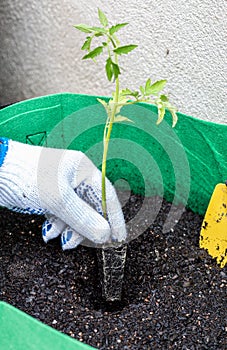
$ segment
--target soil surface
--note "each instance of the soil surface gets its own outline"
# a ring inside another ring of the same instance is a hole
[[[186,210],[176,226],[167,233],[161,231],[171,205],[163,201],[162,207],[153,225],[137,238],[128,244],[128,252],[123,289],[123,297],[121,302],[107,305],[101,298],[101,288],[98,273],[95,249],[81,246],[75,250],[62,252],[59,239],[49,242],[46,246],[41,237],[41,226],[44,218],[19,214],[4,209],[0,210],[0,299],[13,305],[54,328],[98,349],[133,350],[147,349],[216,350],[227,349],[227,312],[227,268],[220,269],[214,260],[203,250],[199,249],[199,233],[203,217]],[[133,209],[139,204],[135,201]]]

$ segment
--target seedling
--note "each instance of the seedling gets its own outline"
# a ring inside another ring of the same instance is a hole
[[[128,118],[120,113],[123,106],[134,104],[141,102],[151,103],[156,105],[158,109],[158,115],[157,124],[161,123],[165,115],[166,109],[170,110],[173,120],[173,128],[177,121],[176,108],[170,103],[167,95],[162,93],[167,81],[165,80],[160,80],[153,82],[148,78],[144,86],[140,86],[137,90],[132,90],[128,88],[120,89],[120,80],[123,70],[120,61],[121,56],[128,54],[138,47],[134,44],[122,45],[117,35],[120,30],[126,27],[129,23],[119,23],[114,25],[110,25],[106,15],[98,8],[98,14],[100,26],[91,26],[84,24],[74,25],[75,28],[86,34],[86,39],[81,48],[86,53],[82,59],[92,59],[95,63],[97,57],[101,55],[105,55],[105,71],[107,79],[115,84],[115,89],[112,94],[112,98],[107,102],[102,99],[97,99],[105,109],[107,116],[104,129],[103,140],[102,175],[102,208],[105,219],[107,215],[106,190],[106,186],[105,182],[106,174],[106,166],[109,142],[111,137],[112,128],[114,123],[129,122],[133,122]]]

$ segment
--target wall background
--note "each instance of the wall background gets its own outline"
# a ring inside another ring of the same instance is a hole
[[[136,88],[150,76],[153,80],[166,78],[168,82],[166,90],[180,112],[210,121],[227,124],[225,89],[226,89],[226,65],[225,61],[227,56],[226,43],[227,26],[226,19],[226,0],[134,0],[108,1],[92,0],[88,1],[64,0],[3,0],[0,9],[0,103],[4,104],[42,95],[66,91],[70,92],[103,95],[110,95],[113,88],[111,84],[107,83],[102,66],[89,61],[82,62],[80,48],[83,41],[83,34],[75,30],[72,26],[82,22],[90,24],[98,23],[97,16],[97,7],[101,8],[113,24],[119,22],[129,22],[128,31],[122,34],[122,44],[132,43],[139,44],[139,48],[124,59],[124,64],[127,74],[122,77],[122,86]]]

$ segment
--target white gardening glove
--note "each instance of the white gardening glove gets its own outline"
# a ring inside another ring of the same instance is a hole
[[[107,210],[108,222],[103,218],[101,202],[101,173],[89,159],[86,155],[78,151],[56,149],[25,144],[5,138],[0,138],[0,205],[12,210],[24,213],[46,215],[47,219],[43,226],[42,233],[45,242],[61,234],[62,249],[69,249],[74,248],[86,238],[95,244],[99,244],[124,241],[127,234],[122,210],[115,191],[110,181],[106,180]]]

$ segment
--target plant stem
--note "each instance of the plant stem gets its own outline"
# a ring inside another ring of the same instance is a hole
[[[106,165],[108,150],[109,142],[111,135],[113,125],[116,112],[118,106],[119,94],[120,88],[119,79],[117,76],[115,83],[115,93],[113,103],[113,110],[112,108],[110,119],[107,117],[106,125],[105,126],[103,144],[104,149],[103,149],[102,170],[102,205],[103,215],[105,219],[107,218],[107,214],[106,195]],[[118,63],[118,59],[116,53],[115,56],[115,62]]]

